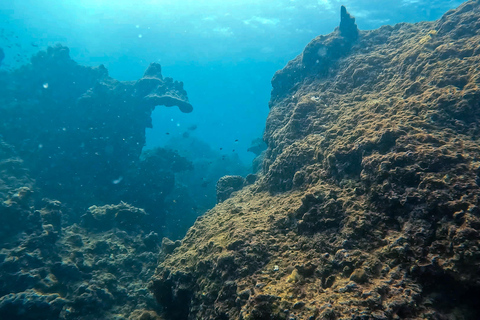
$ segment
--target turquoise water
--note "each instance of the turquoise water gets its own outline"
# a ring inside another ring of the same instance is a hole
[[[150,62],[160,62],[164,75],[183,81],[194,109],[193,113],[183,114],[175,108],[157,108],[153,115],[153,129],[147,129],[147,147],[167,145],[172,138],[181,137],[187,130],[190,135],[206,142],[221,154],[238,155],[239,159],[248,165],[255,155],[246,151],[252,140],[261,137],[268,112],[268,102],[271,88],[270,81],[274,73],[301,52],[307,43],[315,36],[331,32],[339,23],[339,8],[342,3],[356,19],[360,29],[373,29],[385,24],[438,19],[444,12],[459,5],[462,1],[431,1],[415,0],[393,1],[333,1],[329,0],[229,1],[216,0],[194,1],[155,0],[143,1],[118,1],[13,0],[0,2],[0,46],[5,52],[4,68],[13,68],[28,61],[32,54],[51,45],[62,43],[70,48],[72,58],[80,64],[96,66],[104,64],[112,77],[121,80],[134,80],[139,79]]]

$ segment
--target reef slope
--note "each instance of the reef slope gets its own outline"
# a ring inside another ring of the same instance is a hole
[[[480,107],[480,1],[468,1],[455,10],[449,11],[439,21],[387,26],[371,31],[357,31],[353,18],[342,10],[342,25],[331,34],[315,38],[302,53],[274,76],[271,103],[264,138],[268,145],[260,179],[217,206],[196,222],[177,249],[161,260],[150,286],[168,319],[479,319],[480,309],[474,297],[480,296],[480,211],[479,207],[480,159],[479,129]]]

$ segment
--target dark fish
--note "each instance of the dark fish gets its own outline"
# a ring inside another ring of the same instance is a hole
[[[197,129],[197,125],[193,124],[195,125],[192,125],[187,128],[189,131],[193,131]]]

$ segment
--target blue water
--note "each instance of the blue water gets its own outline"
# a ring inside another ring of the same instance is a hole
[[[181,136],[187,131],[192,136],[207,142],[212,148],[223,154],[237,154],[240,160],[248,164],[255,155],[246,151],[253,139],[261,137],[268,112],[268,103],[270,92],[270,80],[275,72],[300,53],[306,44],[317,35],[331,32],[339,24],[339,8],[342,3],[356,19],[360,29],[373,29],[385,24],[438,19],[444,12],[459,5],[462,1],[434,1],[412,0],[395,1],[271,0],[267,1],[257,0],[230,1],[220,0],[146,0],[142,1],[120,0],[115,1],[97,0],[68,1],[63,0],[12,0],[0,2],[1,45],[6,55],[3,68],[13,68],[28,61],[31,54],[59,42],[71,48],[71,57],[80,64],[89,65],[104,64],[112,77],[122,80],[134,80],[139,79],[150,62],[161,62],[164,75],[183,81],[195,111],[184,115],[175,108],[157,108],[153,115],[153,129],[147,130],[147,148],[168,144],[170,139]],[[195,125],[196,130],[187,130]]]

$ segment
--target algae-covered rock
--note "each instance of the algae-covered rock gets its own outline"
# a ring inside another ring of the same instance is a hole
[[[19,158],[12,146],[8,144],[0,137],[0,241],[4,243],[8,242],[8,239],[39,224],[39,217],[32,214],[31,207],[34,201],[32,196],[34,193],[34,181],[30,178],[28,170],[25,167],[23,160]]]
[[[159,262],[150,286],[168,319],[478,319],[480,311],[476,298],[480,292],[480,211],[478,207],[480,196],[480,142],[480,87],[480,2],[468,1],[457,9],[448,12],[438,21],[386,26],[370,31],[357,31],[354,20],[342,7],[342,26],[331,34],[315,38],[301,54],[275,75],[264,139],[268,145],[262,171],[254,184],[245,187],[211,210],[190,229],[178,248]]]
[[[128,318],[128,320],[162,320],[163,318],[158,315],[155,311],[149,310],[135,310]]]
[[[163,252],[167,254],[171,254],[175,248],[179,247],[181,245],[181,241],[179,240],[173,241],[165,237],[162,240],[161,244],[161,248]]]
[[[117,315],[129,316],[134,310],[142,308],[153,311],[157,309],[155,305],[153,295],[145,288],[145,284],[152,275],[156,264],[159,245],[158,235],[154,233],[144,234],[137,223],[131,224],[133,219],[138,223],[145,211],[123,203],[116,205],[91,208],[88,214],[90,224],[81,226],[61,223],[65,214],[64,205],[57,201],[45,199],[41,209],[30,208],[29,219],[37,223],[25,221],[21,225],[26,231],[4,243],[0,251],[0,319],[66,319],[113,318]]]
[[[0,317],[3,319],[49,320],[50,319],[59,319],[60,314],[67,301],[63,299],[57,294],[40,294],[31,290],[28,291],[14,294],[10,294],[0,297]]]
[[[227,175],[229,176],[224,176],[219,179],[216,186],[217,202],[222,202],[229,198],[232,193],[242,189],[245,183],[245,179],[241,176]]]
[[[126,203],[122,202],[117,205],[107,205],[99,207],[97,206],[91,206],[83,217],[84,224],[87,228],[103,230],[107,230],[116,227],[127,230],[137,229],[142,225],[142,220],[147,214],[143,209],[134,207]]]

